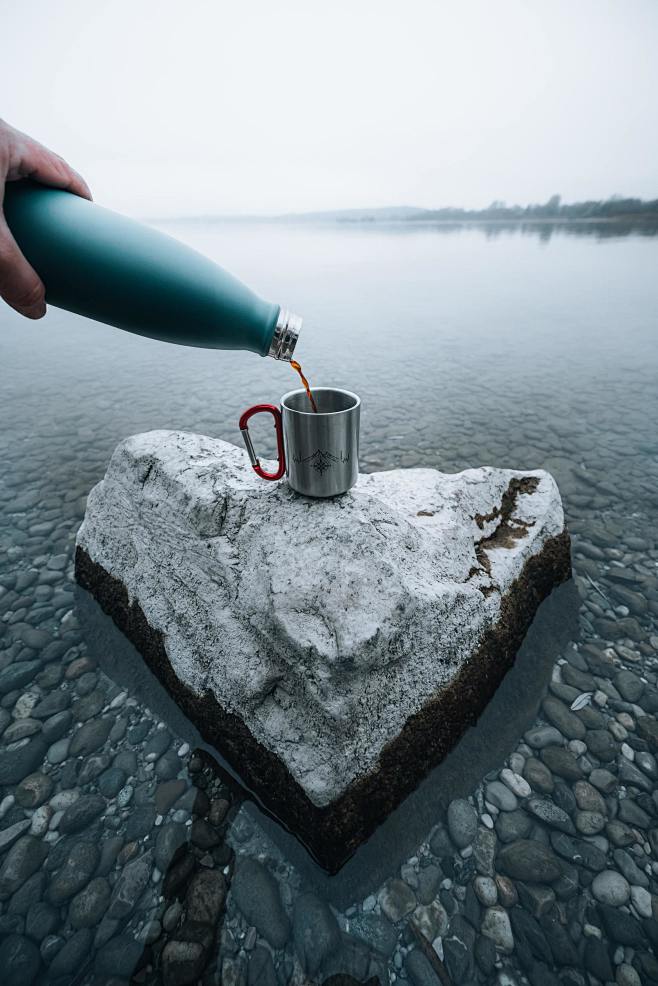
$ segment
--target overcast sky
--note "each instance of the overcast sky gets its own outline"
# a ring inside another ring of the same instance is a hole
[[[98,202],[141,216],[234,212],[262,213],[394,204],[486,206],[493,198],[526,204],[560,192],[567,201],[616,193],[658,198],[658,0],[249,0],[30,0],[4,0],[0,5],[0,115],[63,154],[87,178]]]

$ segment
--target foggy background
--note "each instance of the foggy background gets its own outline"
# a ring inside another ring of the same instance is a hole
[[[658,4],[653,0],[590,0],[406,1],[335,0],[331,4],[294,0],[231,3],[199,0],[135,0],[5,3],[0,16],[2,97],[0,115],[61,153],[86,177],[98,202],[144,217],[223,213],[274,213],[344,207],[405,205],[485,207],[494,199],[527,204],[560,193],[565,201],[621,195],[657,196]]]

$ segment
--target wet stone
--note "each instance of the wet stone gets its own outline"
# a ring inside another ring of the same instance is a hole
[[[605,763],[613,761],[616,758],[618,747],[610,733],[606,730],[587,730],[585,740],[589,751],[599,760]]]
[[[32,714],[36,719],[49,719],[50,717],[67,709],[70,704],[70,698],[69,693],[60,689],[51,692],[41,701],[34,708]]]
[[[41,731],[41,723],[34,719],[26,718],[28,719],[20,719],[16,721],[5,730],[3,737],[3,743],[9,744],[25,738],[32,736]]]
[[[49,968],[49,974],[52,979],[67,976],[77,971],[88,959],[93,940],[92,932],[86,928],[76,931],[65,943],[55,956]]]
[[[306,893],[299,896],[295,901],[293,917],[293,936],[296,952],[303,970],[312,978],[318,974],[326,960],[334,954],[338,947],[340,939],[339,928],[333,913],[325,902],[312,893]]]
[[[98,715],[103,709],[106,703],[106,697],[104,692],[100,690],[96,690],[75,702],[72,707],[72,712],[74,719],[81,722],[85,722]]]
[[[69,737],[64,737],[51,745],[48,750],[46,756],[49,763],[53,765],[59,765],[67,759],[69,751],[70,741]]]
[[[73,928],[93,928],[99,923],[108,907],[111,892],[109,884],[103,877],[97,877],[89,882],[86,887],[73,898],[69,906],[68,918]]]
[[[472,843],[476,833],[478,821],[476,812],[470,803],[464,799],[455,799],[448,805],[447,816],[448,830],[453,841],[458,848],[464,848]]]
[[[25,927],[26,933],[30,938],[39,943],[48,935],[55,931],[60,922],[60,918],[58,910],[46,901],[40,901],[31,905],[26,916]]]
[[[166,814],[167,812],[184,792],[187,785],[184,779],[166,781],[161,783],[157,786],[154,797],[155,805],[159,814]]]
[[[64,812],[59,827],[60,831],[65,834],[76,832],[89,826],[105,809],[105,800],[98,795],[88,795],[80,798]]]
[[[112,938],[101,947],[96,954],[94,966],[96,973],[102,976],[117,977],[121,979],[129,979],[142,958],[143,948],[141,944],[129,935],[125,934]]]
[[[29,819],[21,819],[13,824],[9,825],[4,828],[0,829],[0,853],[3,853],[13,845],[21,835],[22,835],[29,829],[31,824]]]
[[[159,830],[156,838],[155,849],[155,862],[161,872],[166,872],[179,849],[188,842],[188,831],[187,826],[171,822],[164,824]]]
[[[635,800],[628,798],[624,798],[619,802],[618,820],[626,823],[631,826],[646,829],[651,825],[651,817],[643,809],[639,807]]]
[[[526,759],[523,768],[523,776],[534,790],[544,794],[549,794],[553,791],[554,783],[551,773],[547,766],[540,760],[535,757],[530,757]]]
[[[196,819],[193,823],[191,829],[191,840],[193,844],[202,849],[210,849],[219,844],[221,840],[217,832],[208,822],[203,819]]]
[[[68,900],[81,890],[90,880],[99,862],[100,852],[96,844],[84,842],[76,842],[68,846],[68,850],[61,866],[51,879],[47,895],[50,902],[57,906]]]
[[[139,898],[143,892],[150,878],[152,867],[152,854],[149,852],[125,866],[113,890],[107,916],[113,919],[124,919],[132,912]]]
[[[164,986],[183,986],[197,982],[205,966],[205,950],[202,943],[172,940],[167,942],[162,953],[162,973]],[[235,986],[243,986],[240,982],[236,981]],[[222,982],[227,981],[224,976]]]
[[[596,768],[588,775],[588,781],[601,792],[605,794],[609,794],[613,792],[617,785],[617,778],[608,770],[604,768]]]
[[[616,819],[607,823],[605,830],[607,836],[614,845],[620,847],[626,847],[632,845],[636,842],[636,838],[631,828],[622,821]]]
[[[542,704],[542,712],[551,724],[556,727],[562,735],[570,739],[584,739],[586,731],[585,727],[576,714],[572,712],[564,703],[555,698],[547,697]]]
[[[48,847],[42,840],[29,835],[24,835],[15,842],[4,857],[0,872],[0,901],[8,900],[42,865],[48,854]]]
[[[564,747],[550,747],[542,748],[540,755],[542,760],[552,773],[569,781],[574,781],[583,778],[583,772],[572,753]]]
[[[101,718],[84,723],[77,731],[74,735],[71,742],[70,751],[71,756],[89,755],[103,746],[107,738],[112,727],[112,719],[108,718],[103,719]]]
[[[0,695],[5,695],[14,691],[22,688],[29,684],[40,669],[41,665],[39,661],[27,661],[14,663],[0,673]]]
[[[77,782],[80,787],[84,787],[94,781],[108,768],[110,761],[109,755],[101,754],[96,756],[85,758],[79,770],[77,778]]]
[[[366,943],[371,948],[385,957],[390,957],[394,951],[397,939],[397,933],[395,928],[385,916],[374,913],[370,914],[359,914],[350,920],[349,925],[350,933]]]
[[[559,877],[562,871],[561,863],[550,848],[538,842],[530,840],[519,840],[503,847],[498,856],[498,865],[506,874],[514,879],[531,882],[544,883],[551,883]]]
[[[516,811],[502,811],[496,820],[496,833],[501,842],[514,842],[518,839],[525,839],[532,827],[532,818],[520,809]]]
[[[47,743],[52,744],[64,736],[69,730],[72,720],[72,714],[68,711],[63,711],[54,715],[45,721],[43,725],[42,736]]]
[[[614,849],[613,857],[616,867],[623,875],[631,885],[636,885],[642,887],[649,887],[649,878],[638,866],[629,853],[622,849]]]
[[[106,798],[110,799],[116,796],[116,795],[123,786],[126,780],[126,775],[124,771],[117,767],[110,767],[99,776],[97,783],[98,788],[101,794]]]
[[[133,808],[129,815],[126,825],[125,834],[127,841],[139,840],[151,832],[154,827],[156,815],[156,808],[148,807],[141,807],[137,808]]]
[[[575,828],[571,819],[567,813],[548,798],[543,798],[534,796],[527,799],[524,805],[525,810],[538,819],[551,827],[570,834],[575,834]]]
[[[623,698],[627,701],[633,703],[637,703],[642,695],[645,685],[636,675],[631,672],[626,670],[621,670],[615,677],[614,682],[615,686]]]
[[[249,924],[254,925],[262,936],[275,948],[282,948],[289,936],[289,922],[282,905],[277,882],[266,868],[255,860],[248,858],[241,860],[236,870],[231,885],[231,897]]]
[[[3,755],[0,759],[0,786],[7,786],[18,783],[35,770],[44,760],[48,745],[40,734],[32,738],[23,746],[18,749],[11,751],[11,755]]]
[[[222,873],[216,870],[200,870],[191,880],[185,898],[185,906],[188,920],[209,925],[214,928],[218,921],[223,908],[227,890],[226,882]]]
[[[630,895],[630,888],[628,883],[622,875],[612,870],[604,870],[596,875],[590,887],[593,896],[600,902],[611,906],[618,907],[626,903]]]
[[[550,839],[552,848],[561,857],[575,864],[596,872],[603,870],[606,865],[606,854],[594,844],[578,838],[572,838],[562,832],[552,832]]]
[[[513,811],[517,808],[518,802],[517,798],[501,781],[492,781],[486,785],[485,792],[485,800],[502,811]]]
[[[479,826],[473,844],[473,859],[477,872],[486,876],[493,876],[494,870],[494,861],[496,846],[496,837],[494,833],[483,826]]]
[[[43,869],[39,869],[28,878],[14,893],[9,903],[8,910],[9,914],[18,914],[25,916],[33,904],[42,899],[46,883],[46,875]]]
[[[38,974],[41,964],[40,954],[35,944],[27,938],[19,934],[10,934],[0,942],[0,982],[5,986],[31,986]]]
[[[49,776],[38,771],[27,776],[17,787],[15,793],[16,802],[23,807],[30,809],[35,808],[47,801],[51,794],[53,789],[53,779]]]

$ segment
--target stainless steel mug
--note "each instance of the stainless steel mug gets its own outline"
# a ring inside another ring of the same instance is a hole
[[[267,480],[277,480],[286,475],[291,488],[301,494],[313,497],[330,497],[347,492],[357,482],[360,415],[361,400],[357,395],[348,391],[329,388],[313,388],[313,394],[318,410],[314,412],[304,389],[293,390],[281,398],[280,407],[270,404],[257,404],[242,414],[239,425],[253,468],[258,475]],[[277,438],[278,469],[275,473],[263,469],[255,452],[248,427],[248,420],[259,412],[267,412],[273,415]]]

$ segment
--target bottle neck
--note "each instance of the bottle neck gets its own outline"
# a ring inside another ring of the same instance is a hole
[[[269,350],[267,355],[276,359],[290,362],[292,358],[302,324],[302,318],[281,307],[278,316]]]

